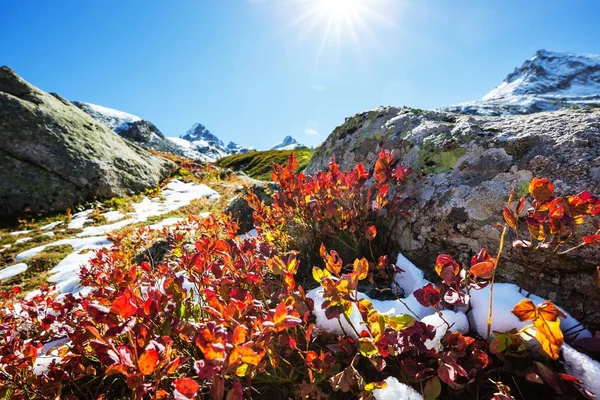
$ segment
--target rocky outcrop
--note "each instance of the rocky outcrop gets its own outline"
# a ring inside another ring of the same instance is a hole
[[[415,171],[413,182],[407,187],[404,194],[416,199],[411,224],[407,222],[397,230],[395,239],[405,255],[426,271],[431,273],[437,254],[447,253],[467,263],[470,257],[484,247],[493,252],[497,252],[500,233],[494,224],[503,222],[502,209],[513,187],[519,196],[527,192],[528,182],[535,176],[548,178],[553,181],[558,195],[575,194],[585,190],[600,195],[600,110],[568,110],[502,117],[471,116],[403,108],[380,108],[347,118],[315,152],[306,170],[309,174],[326,167],[331,157],[335,157],[342,169],[349,169],[360,163],[371,169],[381,148],[394,149],[397,157]],[[597,285],[596,266],[600,264],[597,247],[586,247],[563,256],[533,257],[533,265],[545,267],[537,288],[538,294],[556,301],[574,312],[600,304],[600,290]],[[517,282],[521,279],[522,269],[518,252],[509,245],[502,257],[499,272],[502,280]],[[589,222],[582,229],[588,234],[596,230],[600,220],[588,218]],[[581,237],[572,239],[576,244]]]
[[[106,126],[95,121],[84,112],[58,95],[46,93],[25,81],[8,67],[0,67],[0,216],[25,213],[45,213],[62,211],[83,202],[135,193],[156,185],[176,169],[175,163],[153,156],[141,148],[124,140]]]
[[[227,207],[224,213],[231,213],[233,218],[238,221],[240,229],[240,233],[246,233],[254,228],[253,211],[245,200],[245,196],[251,191],[256,194],[259,200],[267,205],[272,205],[272,194],[279,189],[279,185],[272,182],[263,182],[247,178],[255,183],[254,185],[245,190],[243,193],[233,198]]]

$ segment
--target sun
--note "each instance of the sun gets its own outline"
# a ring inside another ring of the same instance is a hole
[[[354,19],[359,18],[359,13],[365,6],[366,0],[318,0],[316,3],[317,12],[331,19],[337,20]]]
[[[353,45],[362,55],[362,48],[363,42],[372,41],[375,36],[373,32],[374,28],[391,24],[390,20],[384,16],[384,10],[387,2],[400,0],[295,0],[300,7],[299,17],[295,19],[292,25],[299,27],[303,30],[304,36],[320,35],[317,61],[326,49],[334,47],[339,49],[344,46]]]

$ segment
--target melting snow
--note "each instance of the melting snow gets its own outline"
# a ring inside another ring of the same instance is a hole
[[[44,230],[51,230],[60,225],[63,224],[63,221],[56,221],[43,226],[39,229]]]
[[[584,388],[593,393],[596,397],[600,397],[600,363],[592,359],[588,356],[577,351],[565,343],[562,347],[562,352],[564,359],[564,364],[566,372],[582,380]]]
[[[24,272],[28,269],[28,266],[24,263],[20,263],[0,270],[0,281],[6,280],[18,275]]]
[[[388,377],[385,381],[388,385],[384,388],[380,389],[375,389],[372,393],[376,400],[423,400],[423,397],[411,387],[403,383],[399,382],[396,378],[392,377]]]

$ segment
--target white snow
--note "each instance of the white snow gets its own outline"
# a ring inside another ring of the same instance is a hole
[[[404,271],[395,275],[394,279],[395,283],[405,295],[412,294],[414,291],[423,287],[429,282],[425,280],[423,272],[401,254],[398,254],[396,265]]]
[[[97,236],[115,231],[129,225],[146,221],[149,217],[167,213],[188,205],[191,201],[204,197],[214,201],[221,197],[218,193],[209,187],[203,184],[185,183],[178,180],[171,180],[162,190],[162,197],[158,197],[154,198],[144,197],[141,202],[132,204],[134,211],[128,214],[126,219],[122,219],[125,215],[117,211],[113,211],[103,214],[109,221],[114,220],[121,219],[121,220],[112,224],[83,227],[91,210],[87,210],[76,215],[69,225],[83,228],[83,232],[77,233],[77,237]]]
[[[28,242],[29,241],[33,238],[30,237],[23,237],[25,238],[21,238],[17,240],[16,241],[15,243],[19,244]]]
[[[97,237],[75,238],[64,239],[30,249],[20,253],[15,257],[15,261],[21,261],[35,256],[49,247],[64,245],[69,245],[73,247],[75,251],[87,250],[102,247],[111,243],[105,236],[101,236]]]
[[[142,119],[135,115],[124,112],[114,109],[94,104],[81,102],[80,103],[85,112],[86,112],[96,120],[108,126],[113,130],[119,126],[125,123],[140,121]]]
[[[538,51],[533,57],[507,76],[503,82],[484,96],[481,100],[466,102],[443,108],[450,111],[459,112],[476,113],[482,115],[508,115],[516,113],[526,113],[555,110],[569,105],[592,106],[600,106],[600,73],[597,68],[600,64],[600,55],[590,54],[561,53],[546,51]]]
[[[411,387],[403,383],[399,382],[396,378],[392,377],[388,377],[385,381],[388,385],[384,388],[380,389],[375,389],[372,393],[376,400],[423,400],[423,397],[416,391]]]
[[[27,264],[23,263],[19,263],[14,265],[0,270],[0,281],[6,280],[18,275],[26,271],[28,268]]]
[[[125,218],[125,215],[119,211],[111,211],[107,212],[100,215],[102,216],[109,222],[117,221],[122,219]]]
[[[46,232],[41,235],[42,236],[52,237],[55,236],[55,233],[53,232]]]
[[[56,221],[43,226],[39,229],[44,230],[51,230],[60,225],[63,224],[63,221]]]
[[[522,322],[511,312],[517,303],[526,298],[526,292],[519,293],[519,287],[513,284],[505,283],[494,283],[492,321],[491,330],[503,332],[513,329],[521,330],[524,327],[531,324],[531,322]],[[487,322],[489,310],[489,303],[490,285],[485,288],[480,290],[473,290],[470,292],[472,309],[469,316],[474,327],[482,337],[487,337]],[[579,322],[569,314],[565,312],[562,308],[558,307],[567,315],[566,319],[561,318],[561,328],[563,332],[580,324]],[[540,304],[546,300],[534,295],[530,295],[529,297],[536,306]],[[577,338],[591,337],[589,330],[583,330],[582,332],[572,335]]]
[[[442,340],[448,330],[448,323],[450,326],[450,332],[454,332],[457,331],[463,334],[467,333],[469,329],[468,319],[464,313],[460,311],[456,312],[449,310],[441,310],[442,317],[437,313],[426,316],[421,319],[423,323],[434,326],[436,329],[436,333],[433,340],[428,340],[425,342],[425,346],[430,349],[440,349]]]
[[[20,231],[17,231],[9,233],[14,236],[18,236],[29,233],[29,232],[33,232],[30,230],[24,230]]]
[[[92,221],[86,217],[91,214],[93,211],[93,209],[89,209],[77,213],[73,215],[71,220],[68,225],[69,230],[70,229],[79,229],[83,228],[84,224],[88,222]]]
[[[155,224],[149,226],[149,228],[156,230],[162,229],[162,228],[174,225],[179,223],[185,220],[185,218],[167,218]]]
[[[583,383],[584,388],[593,393],[596,397],[600,397],[600,363],[592,359],[588,356],[579,352],[565,343],[562,347],[562,353],[564,360],[565,371],[569,374],[579,378]]]

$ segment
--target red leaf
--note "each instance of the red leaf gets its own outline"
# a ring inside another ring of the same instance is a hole
[[[133,303],[130,296],[125,294],[122,294],[113,301],[111,308],[111,312],[120,316],[123,318],[128,318],[134,315],[137,311],[137,307]]]
[[[423,288],[415,290],[414,295],[418,302],[425,307],[428,307],[438,305],[441,297],[440,292],[433,284],[430,283]]]
[[[600,245],[600,234],[593,234],[595,235],[591,235],[585,236],[583,237],[583,241],[587,244],[593,246]]]
[[[233,386],[231,390],[227,393],[226,400],[243,400],[243,390],[242,385],[240,381],[236,381]]]
[[[458,264],[451,256],[444,254],[437,256],[435,267],[437,274],[445,280],[447,279],[443,275],[452,275],[456,276],[459,272],[460,268]]]
[[[186,399],[193,399],[197,393],[199,389],[199,385],[194,379],[190,378],[180,378],[174,381],[175,391]]]

